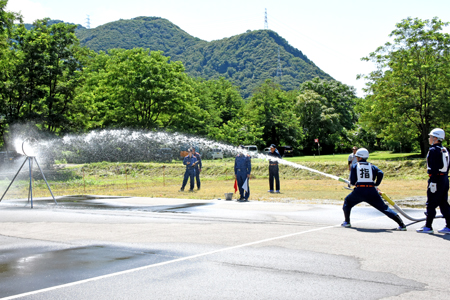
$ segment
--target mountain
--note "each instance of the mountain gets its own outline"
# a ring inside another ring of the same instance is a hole
[[[241,93],[245,99],[250,96],[255,88],[269,78],[281,84],[286,91],[298,88],[300,84],[316,77],[324,79],[334,79],[319,68],[300,51],[291,46],[275,32],[268,30],[256,30],[228,38],[189,48],[180,59],[184,64],[188,73],[194,77],[213,78],[224,77],[237,85],[241,86]],[[278,56],[279,50],[282,76],[277,78]]]
[[[49,26],[54,25],[52,24],[65,23],[71,25],[77,25],[77,30],[85,29],[86,28],[79,24],[77,24],[65,22],[61,20],[49,20],[47,24]],[[29,30],[32,28],[33,28],[33,24],[24,24],[26,29]]]
[[[171,60],[183,62],[187,73],[192,76],[208,79],[216,79],[223,77],[241,87],[241,93],[244,98],[248,98],[259,85],[269,78],[282,85],[283,89],[290,90],[298,88],[300,84],[316,77],[323,79],[333,79],[332,77],[320,69],[299,50],[293,47],[275,32],[270,30],[259,30],[251,31],[228,38],[207,42],[190,35],[177,26],[166,19],[155,17],[139,17],[128,20],[120,20],[102,25],[93,29],[89,29],[79,26],[76,32],[81,44],[95,51],[117,48],[131,49],[137,47],[145,48],[154,51],[163,51],[165,56],[170,56]],[[282,76],[277,77],[278,57],[279,50]]]
[[[121,20],[105,24],[93,29],[81,29],[76,31],[77,36],[80,40],[81,45],[85,46],[97,52],[101,50],[106,51],[113,48],[131,49],[136,47],[148,49],[155,51],[162,51],[173,59],[179,60],[178,57],[184,53],[189,48],[199,44],[205,44],[206,42],[192,36],[185,32],[177,26],[167,20],[156,17],[140,17],[129,20]]]

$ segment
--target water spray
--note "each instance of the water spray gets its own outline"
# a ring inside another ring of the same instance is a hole
[[[28,203],[29,201],[33,209],[33,197],[32,174],[32,167],[34,162],[36,163],[46,184],[55,203],[57,204],[56,200],[47,181],[43,172],[36,158],[36,147],[37,141],[33,138],[26,138],[22,143],[20,149],[22,150],[18,152],[26,157],[24,161],[12,180],[4,193],[0,199],[0,203],[1,202],[14,181],[27,161],[29,166],[29,182]]]
[[[190,136],[178,133],[173,133],[123,129],[118,129],[116,130],[106,130],[92,131],[86,134],[80,135],[67,135],[62,138],[47,140],[40,140],[39,147],[32,147],[23,141],[21,147],[21,151],[27,158],[21,168],[28,159],[30,166],[33,160],[37,163],[36,157],[39,154],[34,151],[40,150],[45,154],[44,159],[53,154],[57,157],[63,153],[73,153],[73,158],[75,163],[83,163],[107,161],[146,161],[152,159],[152,154],[156,153],[163,148],[168,148],[173,151],[180,150],[180,147],[188,145],[194,145],[206,151],[218,148],[223,150],[224,154],[235,155],[239,153],[243,153],[252,157],[267,160],[269,157],[265,154],[251,152],[237,147],[195,136]],[[349,184],[349,180],[330,174],[325,173],[302,165],[277,158],[270,157],[271,160],[276,160],[281,164],[290,166],[294,168],[306,170],[344,183]],[[426,219],[416,219],[409,216],[392,200],[384,193],[380,192],[381,196],[400,213],[408,219],[417,222],[422,221]],[[16,145],[18,149],[20,145]]]
[[[299,168],[331,178],[347,184],[350,184],[349,180],[333,175],[329,174],[295,163],[283,160],[278,158],[270,157],[270,160],[279,162],[278,163],[291,166],[295,168]],[[383,199],[391,205],[401,214],[406,218],[414,222],[419,222],[426,221],[426,218],[422,218],[418,219],[410,216],[399,207],[386,193],[379,191],[379,193]],[[256,156],[259,158],[268,159],[267,155],[257,154]],[[443,215],[439,215],[434,218],[443,218]],[[246,154],[250,154],[247,151]],[[347,188],[351,190],[351,188]]]

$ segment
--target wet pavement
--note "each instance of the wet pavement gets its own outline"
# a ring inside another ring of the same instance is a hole
[[[450,291],[450,285],[447,279],[450,262],[446,262],[450,236],[438,234],[431,235],[415,233],[415,229],[424,224],[412,224],[405,233],[396,231],[394,222],[372,208],[356,207],[352,213],[352,228],[341,229],[342,211],[340,206],[251,202],[239,203],[234,201],[109,197],[70,196],[57,198],[58,206],[50,199],[37,199],[32,210],[26,200],[9,200],[0,203],[0,299],[134,299],[138,298],[167,299],[438,299],[445,299]],[[423,210],[405,209],[407,213],[416,217],[424,214]],[[441,218],[435,221],[436,229],[445,225]]]
[[[164,256],[158,255],[158,251],[153,251],[150,249],[135,249],[123,247],[117,247],[105,245],[92,245],[90,246],[67,248],[55,250],[38,247],[29,247],[23,248],[18,251],[13,249],[1,251],[0,270],[0,297],[8,296],[48,287],[52,285],[59,285],[86,278],[86,273],[93,277],[104,275],[137,267],[151,263],[155,263],[172,258],[169,256]]]
[[[109,197],[76,195],[74,196],[68,196],[55,198],[55,200],[51,199],[34,199],[32,208],[30,201],[20,200],[10,200],[3,203],[5,209],[9,208],[26,207],[37,209],[104,209],[109,210],[132,211],[159,212],[186,213],[189,208],[193,208],[200,206],[209,205],[209,203],[185,203],[177,205],[156,205],[150,206],[130,205],[126,205],[119,203],[112,203],[107,200],[127,198],[129,197]]]

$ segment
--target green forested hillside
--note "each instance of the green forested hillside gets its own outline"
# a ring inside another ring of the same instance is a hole
[[[76,33],[82,45],[98,52],[114,48],[132,49],[137,47],[149,49],[153,51],[162,51],[173,60],[183,62],[188,74],[195,77],[201,77],[207,79],[216,79],[223,77],[240,86],[243,97],[248,98],[257,86],[261,85],[266,79],[275,78],[277,74],[278,56],[278,48],[280,52],[280,58],[282,70],[282,77],[274,79],[286,90],[297,89],[301,83],[316,77],[323,79],[333,79],[321,70],[300,51],[289,45],[287,41],[274,32],[269,30],[249,31],[243,34],[220,40],[208,42],[193,37],[166,19],[154,17],[139,17],[129,20],[120,20],[103,25],[93,29],[79,28]]]
[[[207,43],[188,34],[177,26],[167,20],[156,17],[139,17],[129,20],[120,20],[103,25],[93,29],[88,29],[84,28],[76,32],[81,44],[97,52],[101,50],[105,51],[115,48],[129,49],[138,48],[150,49],[152,51],[163,51],[166,56],[171,56],[174,60],[178,60],[179,56],[183,54],[188,48],[200,44]]]
[[[196,50],[188,49],[182,59],[187,71],[192,76],[208,78],[216,78],[223,77],[241,87],[241,93],[245,99],[251,95],[256,87],[261,85],[267,79],[272,78],[286,90],[291,90],[299,88],[300,84],[316,77],[324,79],[332,79],[329,75],[322,71],[301,52],[291,46],[275,32],[268,30],[258,30],[216,41],[210,42],[204,46],[196,46]],[[278,48],[280,52],[280,60],[282,76],[277,78],[278,54]]]

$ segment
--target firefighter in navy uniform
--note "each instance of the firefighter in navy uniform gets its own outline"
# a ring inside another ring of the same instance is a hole
[[[192,147],[193,153],[197,160],[197,162],[195,165],[195,177],[197,185],[197,189],[200,190],[201,185],[200,180],[200,174],[202,167],[202,162],[200,153],[196,152],[196,151],[195,147]]]
[[[383,176],[383,172],[377,167],[366,161],[369,156],[368,150],[364,148],[359,148],[355,155],[357,158],[357,163],[352,166],[350,172],[350,184],[356,186],[352,192],[345,199],[343,207],[345,220],[341,226],[346,227],[351,227],[350,218],[351,209],[356,205],[362,202],[366,202],[399,224],[397,230],[405,231],[406,227],[399,215],[396,213],[385,204],[378,192],[377,187],[381,183]]]
[[[239,153],[235,159],[235,164],[234,168],[235,172],[235,176],[239,190],[240,195],[239,202],[247,202],[250,194],[250,190],[248,185],[248,190],[246,193],[243,188],[245,181],[250,179],[251,169],[251,157],[243,153]],[[238,147],[242,150],[245,149],[243,145],[241,145]]]
[[[279,171],[278,160],[270,160],[269,158],[269,186],[270,190],[267,192],[273,193],[274,191],[274,179],[276,184],[276,188],[275,192],[280,194],[280,188]],[[270,146],[270,151],[267,155],[271,157],[277,158],[281,159],[282,158],[275,146],[276,145],[272,144]]]
[[[190,187],[189,192],[193,192],[194,187],[195,167],[196,163],[197,165],[197,160],[192,149],[188,149],[189,153],[184,159],[182,164],[186,165],[186,169],[182,185],[180,192],[184,191],[184,189],[187,183],[189,177],[190,181]]]
[[[448,201],[449,179],[448,180],[449,158],[449,154],[447,149],[443,147],[441,142],[445,139],[445,131],[439,128],[434,128],[429,135],[429,141],[430,147],[427,156],[427,171],[429,176],[427,193],[426,212],[426,221],[425,226],[416,231],[420,233],[433,233],[432,222],[436,215],[436,208],[439,207],[442,214],[446,221],[446,227],[437,231],[446,234],[450,234],[450,207]]]

